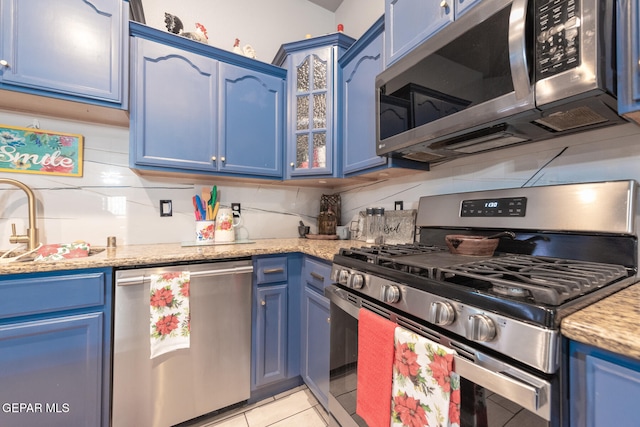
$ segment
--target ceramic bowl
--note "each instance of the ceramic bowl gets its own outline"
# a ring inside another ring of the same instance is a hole
[[[500,239],[496,238],[488,239],[483,236],[461,235],[445,235],[445,241],[452,254],[484,256],[492,256],[499,243]]]

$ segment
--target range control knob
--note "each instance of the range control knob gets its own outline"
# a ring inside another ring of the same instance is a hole
[[[347,286],[354,289],[359,289],[363,287],[365,283],[365,280],[363,275],[355,273],[349,276],[348,282]]]
[[[349,274],[350,274],[348,270],[344,269],[341,269],[340,271],[339,269],[337,281],[341,284],[347,286],[348,284]]]
[[[466,337],[471,340],[476,341],[490,341],[494,339],[496,335],[496,328],[492,319],[483,314],[474,314],[469,316],[466,329]]]
[[[400,299],[400,290],[398,286],[392,285],[383,285],[381,289],[380,299],[386,303],[397,303]]]
[[[449,325],[453,323],[455,319],[455,311],[451,304],[444,302],[440,301],[436,301],[431,304],[429,312],[429,321],[439,326],[444,326]]]

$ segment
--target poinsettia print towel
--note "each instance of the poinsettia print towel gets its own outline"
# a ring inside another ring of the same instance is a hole
[[[154,274],[150,276],[150,337],[151,359],[160,355],[176,350],[190,347],[190,313],[189,304],[190,272],[171,272],[160,274]]]
[[[436,427],[459,426],[460,420],[460,378],[453,370],[453,358],[455,351],[441,345],[401,327],[396,327],[394,335],[394,344],[395,350],[393,372],[391,426],[396,427],[406,426],[411,427],[431,426]]]

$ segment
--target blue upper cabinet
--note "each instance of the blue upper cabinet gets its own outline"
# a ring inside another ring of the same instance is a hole
[[[220,170],[228,172],[271,176],[281,178],[283,173],[283,163],[284,101],[285,83],[282,78],[252,71],[242,67],[220,63],[220,121],[218,126],[220,146]]]
[[[132,147],[130,154],[134,156],[134,166],[152,166],[211,172],[216,170],[217,86],[218,61],[176,48],[141,38],[135,37],[132,43],[132,63],[133,61],[131,112],[130,111]]]
[[[345,177],[386,170],[391,167],[402,167],[428,170],[428,164],[421,162],[414,162],[403,159],[394,159],[376,155],[376,98],[375,81],[376,77],[384,68],[383,50],[384,46],[384,17],[381,17],[357,42],[353,44],[339,60],[339,72],[341,88],[341,128],[343,159],[343,173]]]
[[[131,22],[132,40],[131,134],[130,164],[134,169],[155,171],[225,175],[259,178],[281,179],[283,174],[283,138],[285,70],[171,34]]]
[[[471,7],[481,0],[385,0],[385,25],[386,39],[385,56],[386,64],[390,65],[426,39],[467,11]]]
[[[617,11],[618,32],[617,36],[618,50],[617,60],[618,76],[618,109],[619,113],[640,124],[640,17],[640,5],[638,0],[619,0]]]
[[[338,140],[337,135],[338,93],[337,62],[339,57],[355,40],[341,33],[336,33],[283,45],[277,53],[274,63],[287,69],[287,95],[288,109],[285,178],[322,177],[339,177],[341,173],[339,153],[337,148]]]
[[[128,33],[129,3],[122,0],[1,0],[0,9],[0,89],[4,89],[126,109],[128,89]]]
[[[445,0],[441,1],[433,0],[428,1],[422,0],[385,0],[385,31],[387,35],[385,54],[387,65],[391,64],[401,57],[429,36],[454,20],[453,0]]]

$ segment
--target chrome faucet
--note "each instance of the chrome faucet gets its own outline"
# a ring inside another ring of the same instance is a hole
[[[10,243],[28,243],[28,250],[32,250],[37,248],[39,244],[38,237],[38,230],[36,226],[36,212],[35,197],[33,191],[25,184],[16,180],[5,178],[0,178],[0,185],[1,183],[12,185],[21,189],[26,193],[28,199],[29,221],[29,227],[26,235],[17,235],[15,223],[12,223],[12,234],[10,237]]]

